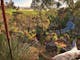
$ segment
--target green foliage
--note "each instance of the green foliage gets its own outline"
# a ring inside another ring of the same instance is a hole
[[[55,9],[51,9],[48,11],[47,12],[48,17],[51,22],[55,20],[54,19],[57,15],[57,10]]]
[[[9,51],[6,38],[5,36],[6,35],[2,33],[1,35],[0,33],[0,49],[1,47],[0,52],[0,59],[3,60],[10,60]]]
[[[53,6],[54,2],[54,0],[33,0],[31,6],[31,8],[38,9],[39,10],[44,9],[48,9],[53,8],[50,6]]]
[[[4,34],[0,34],[0,41],[6,40],[5,39],[5,35]]]
[[[57,27],[59,23],[63,26],[65,25],[66,26],[67,21],[70,15],[67,14],[70,12],[64,12],[66,13],[66,17],[63,13],[63,16],[60,16],[64,18],[62,18],[61,22],[60,19],[57,18],[60,17],[58,16],[58,11],[57,9],[50,9],[51,4],[52,6],[54,2],[51,0],[41,0],[43,1],[42,4],[37,8],[43,9],[41,8],[45,8],[46,5],[47,9],[49,9],[51,10],[46,11],[48,10],[42,10],[38,11],[34,10],[24,10],[26,9],[22,10],[8,9],[6,9],[7,19],[8,17],[8,24],[10,33],[11,41],[10,39],[11,47],[12,51],[14,60],[27,60],[25,59],[29,60],[28,57],[30,58],[34,56],[35,53],[31,52],[35,50],[36,50],[34,46],[33,47],[29,46],[29,43],[27,43],[31,41],[29,40],[33,40],[37,33],[38,34],[39,34],[40,41],[41,45],[42,43],[43,45],[45,40],[50,40],[51,37],[53,40],[57,40],[58,39],[58,35],[49,35],[50,33],[51,32],[47,31],[48,34],[44,35],[46,34],[44,34],[47,29],[49,29],[49,26],[51,26],[50,24],[54,25],[53,24],[55,23],[55,25],[55,26],[57,25]],[[10,60],[9,51],[6,38],[4,34],[2,34],[4,33],[0,34],[0,49],[1,47],[0,52],[0,59],[3,60]],[[75,4],[77,8],[75,9],[74,10],[74,16],[76,17],[80,17],[80,11],[78,10],[79,6],[79,4],[77,1],[76,4]],[[77,19],[75,24],[80,27],[79,20],[77,22]],[[41,1],[37,0],[35,0],[39,3]],[[58,22],[58,23],[56,23],[55,22],[56,22],[57,19],[59,20]],[[71,5],[69,5],[72,7],[75,7]],[[0,16],[1,14],[1,9],[0,11]],[[72,8],[68,8],[69,10]],[[68,0],[66,1],[70,2]],[[70,38],[70,39],[74,40],[71,38]],[[44,5],[45,3],[45,7]],[[14,13],[15,11],[15,15]],[[58,47],[60,47],[59,45]],[[50,36],[47,36],[48,35]]]
[[[75,8],[78,9],[80,8],[80,0],[78,0],[75,4]]]

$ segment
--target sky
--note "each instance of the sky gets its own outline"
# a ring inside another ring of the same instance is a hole
[[[31,5],[32,0],[12,0],[15,4],[14,5],[18,7],[18,6],[21,7],[30,7]],[[5,3],[7,1],[8,2],[10,0],[5,0]],[[66,5],[64,4],[62,7],[64,7]],[[57,1],[59,0],[54,0]]]
[[[31,5],[32,0],[12,0],[15,4],[14,5],[18,7],[30,7]],[[65,2],[61,7],[65,7],[66,6]],[[5,3],[7,1],[8,2],[10,0],[5,0]],[[54,1],[59,1],[57,0],[56,0]]]
[[[31,5],[32,0],[12,0],[15,4],[14,3],[15,6],[24,7],[30,7]],[[5,2],[8,2],[10,0],[5,0]]]

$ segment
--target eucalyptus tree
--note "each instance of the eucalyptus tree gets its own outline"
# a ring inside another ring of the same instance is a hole
[[[42,9],[43,10],[47,11],[48,10],[53,10],[53,12],[52,13],[56,11],[52,8],[54,8],[54,5],[56,5],[58,9],[61,5],[61,3],[57,1],[57,2],[54,0],[32,0],[31,8],[33,8],[33,9],[38,11],[39,13],[40,20],[43,21]],[[41,21],[42,29],[44,29],[44,28],[43,24],[44,25]],[[51,25],[51,22],[49,18],[50,23]],[[53,20],[53,19],[54,18],[50,19]],[[49,17],[48,13],[47,14]],[[38,23],[39,19],[37,22]],[[50,12],[51,11],[49,11],[49,12]],[[39,25],[40,24],[38,24],[38,25]]]
[[[80,29],[80,23],[79,25],[80,19],[80,0],[60,0],[65,2],[62,3],[66,2],[68,6],[69,12],[70,10],[72,14],[70,15],[72,15],[74,19],[73,20],[76,25],[75,30],[77,32],[80,34],[79,27]]]
[[[63,3],[67,3],[66,4],[71,11],[74,12],[75,12],[75,10],[80,8],[80,3],[79,5],[80,1],[80,0],[59,0],[63,2]]]
[[[52,8],[53,4],[54,4],[54,0],[33,0],[31,6],[32,8],[37,9],[48,9]]]
[[[8,8],[14,8],[15,6],[14,7],[14,2],[11,0],[9,0],[9,3],[7,5]]]
[[[41,22],[42,28],[43,26],[43,22],[42,24],[43,19],[42,16],[43,18],[42,11],[43,10],[47,11],[45,10],[50,9],[52,8],[54,4],[54,0],[32,0],[31,8],[32,8],[37,11],[38,11],[38,12],[40,19],[39,19]],[[37,23],[38,23],[38,22],[37,21]]]

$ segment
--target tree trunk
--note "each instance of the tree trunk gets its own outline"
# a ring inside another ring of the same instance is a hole
[[[8,30],[8,26],[5,14],[4,4],[4,0],[1,0],[1,4],[2,12],[4,23],[5,28],[6,32],[6,35],[7,39],[10,52],[11,60],[13,60],[12,56],[12,52],[10,44],[10,39]]]

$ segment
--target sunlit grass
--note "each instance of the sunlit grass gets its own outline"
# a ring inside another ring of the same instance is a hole
[[[15,12],[20,12],[26,15],[37,15],[39,12],[32,9],[27,10],[27,9],[18,10],[14,9],[12,9],[8,8],[10,9],[5,9],[5,12],[8,14],[12,15],[14,11]],[[42,11],[42,14],[45,14],[46,12],[47,11]],[[0,9],[0,13],[1,15],[1,11]]]
[[[5,12],[11,15],[12,15],[12,12],[16,12],[16,10],[14,9],[5,9]]]
[[[21,10],[19,11],[26,15],[37,15],[38,13],[36,11],[30,10]]]

